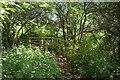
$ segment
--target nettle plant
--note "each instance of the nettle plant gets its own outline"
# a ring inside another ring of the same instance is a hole
[[[19,46],[21,47],[10,49],[12,50],[8,49],[4,51],[3,52],[2,73],[2,78],[53,78],[51,79],[60,78],[64,78],[64,77],[61,73],[62,71],[60,67],[59,69],[59,67],[53,56],[48,52],[43,52],[39,50],[34,50],[30,48],[26,48],[25,46]]]

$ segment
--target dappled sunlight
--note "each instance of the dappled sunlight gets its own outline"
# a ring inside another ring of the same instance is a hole
[[[2,50],[2,54],[0,57],[1,59],[0,64],[0,68],[2,65],[2,75],[1,75],[3,79],[10,78],[16,79],[19,78],[38,78],[42,79],[42,78],[46,79],[46,78],[55,80],[60,78],[64,80],[79,79],[88,79],[92,78],[96,80],[100,79],[107,80],[116,80],[120,79],[120,67],[119,63],[120,59],[120,28],[119,30],[120,24],[120,3],[110,3],[98,2],[94,3],[88,2],[49,2],[22,2],[13,2],[15,1],[7,2],[4,1],[0,2],[1,8],[0,6],[1,11],[0,18],[1,22],[0,26],[0,40],[2,40],[0,43],[0,50]]]

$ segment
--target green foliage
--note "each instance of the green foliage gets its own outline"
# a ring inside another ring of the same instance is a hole
[[[113,55],[108,54],[103,51],[101,51],[103,50],[99,48],[99,45],[96,44],[99,42],[97,42],[95,43],[93,39],[92,41],[92,37],[89,35],[90,36],[86,36],[88,37],[84,39],[81,45],[78,50],[77,54],[74,55],[70,62],[72,63],[72,67],[73,67],[75,72],[74,73],[78,74],[82,77],[80,78],[90,78],[103,79],[114,78],[114,74],[115,76],[119,70],[116,70],[119,68],[119,64],[118,64],[116,59],[112,57]],[[93,44],[93,42],[95,46],[96,45],[98,46],[97,47],[94,47]],[[89,43],[86,42],[89,41]]]
[[[72,56],[72,51],[68,50],[62,50],[62,48],[57,45],[53,46],[53,44],[48,45],[49,51],[55,50],[53,51],[57,53],[58,54],[62,54],[64,51],[64,57],[66,57],[70,59],[73,67],[76,72],[74,73],[78,73],[84,78],[88,77],[95,78],[110,78],[114,77],[113,75],[115,74],[118,68],[118,64],[116,63],[120,57],[118,57],[120,50],[119,44],[120,42],[120,30],[119,28],[120,24],[119,11],[120,13],[119,7],[119,3],[80,3],[52,3],[40,2],[42,3],[36,2],[6,2],[2,1],[4,2],[0,2],[1,7],[0,5],[1,12],[0,16],[2,20],[1,22],[2,24],[2,48],[5,49],[10,48],[13,50],[4,50],[3,53],[3,76],[4,78],[15,77],[24,77],[26,78],[31,77],[29,78],[36,77],[34,78],[43,77],[48,77],[52,78],[61,77],[63,76],[59,73],[60,71],[56,63],[51,55],[47,52],[42,52],[38,50],[34,51],[34,50],[22,47],[16,48],[12,48],[15,46],[23,45],[28,46],[28,41],[27,37],[51,37],[60,38],[69,41],[73,42],[79,45],[74,47],[78,50],[77,54],[73,55]],[[62,42],[58,41],[54,41],[58,44],[62,44]],[[72,45],[67,47],[72,48]],[[91,34],[86,34],[86,33],[90,33]],[[38,65],[41,64],[42,66]],[[50,73],[50,75],[47,74]]]
[[[4,78],[53,78],[51,79],[58,78],[64,78],[64,77],[61,73],[62,70],[58,67],[57,63],[52,55],[48,52],[43,52],[39,50],[35,50],[35,51],[30,48],[27,48],[23,46],[19,46],[21,47],[11,49],[11,50],[9,49],[5,51],[3,51],[3,58],[2,73],[3,71],[2,76]]]

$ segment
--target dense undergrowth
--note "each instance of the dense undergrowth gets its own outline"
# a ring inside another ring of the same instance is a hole
[[[119,73],[120,75],[119,59],[118,61],[117,57],[113,57],[113,54],[109,53],[107,53],[102,49],[101,48],[99,44],[103,43],[102,42],[102,39],[101,42],[97,41],[96,42],[91,39],[93,38],[90,34],[88,35],[87,35],[86,39],[85,37],[82,43],[79,47],[77,51],[77,54],[76,54],[72,57],[70,61],[72,65],[72,67],[74,70],[74,74],[76,74],[80,75],[81,78],[88,78],[103,79],[119,79],[120,77]]]
[[[91,50],[87,48],[89,50],[85,51],[83,50],[79,51],[79,53],[75,55],[74,56],[71,60],[71,63],[73,68],[75,72],[73,73],[78,74],[82,77],[80,78],[95,78],[99,79],[100,78],[105,79],[112,78],[116,77],[114,76],[117,75],[119,70],[118,71],[119,65],[119,64],[115,59],[111,59],[111,56],[106,54],[107,53],[103,53],[97,50]]]
[[[53,78],[51,79],[60,78],[64,78],[64,76],[60,73],[62,72],[61,68],[59,68],[57,63],[52,55],[48,52],[43,52],[39,50],[35,50],[34,52],[34,50],[30,48],[26,48],[25,46],[19,46],[21,47],[11,49],[10,51],[10,49],[4,50],[2,54],[3,60],[2,65],[3,63],[2,68],[2,78]]]

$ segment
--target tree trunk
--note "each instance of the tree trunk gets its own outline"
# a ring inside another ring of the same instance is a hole
[[[119,58],[120,60],[120,35],[119,37],[118,46],[118,50]]]
[[[81,34],[80,41],[81,42],[83,35],[83,31],[85,26],[86,20],[86,13],[87,15],[85,7],[86,5],[84,2],[84,11],[85,15],[84,13],[84,19],[83,26],[81,30]]]
[[[120,13],[120,1],[118,4],[118,9],[117,13],[118,11],[117,17],[118,15],[118,20],[119,26],[120,28],[120,15],[119,17]],[[119,60],[120,58],[120,35],[118,35],[119,40],[118,43],[118,48]],[[119,33],[120,33],[120,32],[119,31]]]
[[[79,34],[80,34],[78,38],[78,43],[82,42],[79,40],[81,40],[81,36],[82,24],[82,19],[81,18],[80,23],[79,27],[80,25],[79,30]]]
[[[74,43],[76,43],[76,25],[74,28]]]
[[[62,20],[62,24],[63,32],[63,37],[65,41],[66,39],[65,35],[66,37],[65,32],[64,20]]]
[[[2,46],[2,41],[1,38],[2,40],[1,28],[2,26],[0,22],[0,52],[1,54]]]

